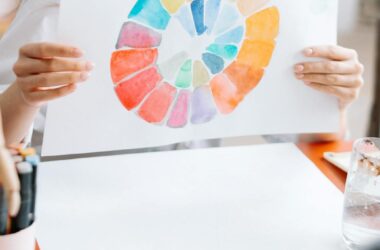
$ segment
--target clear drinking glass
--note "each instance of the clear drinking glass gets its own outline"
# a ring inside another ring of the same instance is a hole
[[[356,141],[354,145],[351,161],[351,165],[346,186],[344,207],[343,220],[343,235],[349,249],[365,249],[375,243],[380,241],[380,138],[364,138]]]

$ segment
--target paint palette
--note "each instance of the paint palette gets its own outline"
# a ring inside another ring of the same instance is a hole
[[[275,40],[279,32],[280,15],[276,6],[268,6],[270,0],[191,0],[137,0],[121,29],[110,63],[112,80],[115,86],[115,91],[122,105],[129,111],[135,112],[137,116],[149,123],[167,126],[171,128],[181,128],[191,124],[203,124],[211,121],[218,115],[227,115],[234,111],[250,92],[259,84],[270,61],[275,47]]]

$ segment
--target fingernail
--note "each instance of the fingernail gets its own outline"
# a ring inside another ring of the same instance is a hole
[[[295,72],[302,72],[304,70],[304,66],[300,64],[298,65],[296,65],[295,68]]]
[[[95,65],[95,64],[91,62],[87,62],[86,65],[86,70],[90,71],[94,69]]]
[[[298,74],[295,76],[299,79],[303,79],[304,78],[304,74]]]
[[[77,48],[74,48],[74,54],[79,57],[83,56],[84,54],[84,53],[81,49]]]
[[[312,82],[304,81],[305,86],[306,85],[310,85],[311,83]]]
[[[80,73],[80,80],[82,81],[86,81],[89,77],[89,73],[87,72],[84,72]]]
[[[304,54],[307,56],[309,56],[313,55],[313,50],[314,49],[308,48],[304,50]]]

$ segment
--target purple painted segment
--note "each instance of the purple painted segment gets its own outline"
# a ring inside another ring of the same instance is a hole
[[[209,86],[203,86],[196,88],[193,93],[192,100],[192,113],[191,122],[194,124],[199,124],[206,123],[210,121],[214,118],[217,113],[217,112],[213,99],[211,91]]]
[[[147,48],[158,47],[161,43],[162,38],[161,34],[149,28],[139,24],[129,21],[124,24],[120,32],[118,41],[116,47],[118,49],[123,47],[140,48]]]

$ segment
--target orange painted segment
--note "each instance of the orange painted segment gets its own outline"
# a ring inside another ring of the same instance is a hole
[[[141,102],[157,85],[162,79],[162,78],[158,71],[156,67],[152,67],[148,69],[141,72],[135,76],[123,82],[116,86],[115,90],[119,98],[119,99],[126,109],[131,110],[138,106]]]
[[[279,30],[280,15],[277,7],[272,7],[263,10],[253,15],[246,19],[246,39],[250,40],[273,41],[278,36]]]
[[[245,40],[238,55],[237,60],[240,64],[244,64],[255,68],[263,68],[267,67],[269,63],[273,53],[275,46],[274,42],[263,41],[259,41],[255,40],[256,41]]]
[[[111,60],[111,75],[112,79],[115,84],[119,82],[132,74],[137,72],[155,63],[157,59],[158,55],[158,49],[133,49],[131,50],[121,50],[113,52]]]
[[[256,69],[257,68],[246,66],[248,65],[241,64],[235,61],[226,68],[224,72],[231,81],[237,88],[239,93],[243,96],[247,94],[254,88],[258,85],[264,74],[264,70],[262,68]]]
[[[238,88],[222,73],[217,75],[211,80],[210,85],[213,96],[214,99],[219,111],[224,114],[228,114],[235,110],[236,108],[242,100],[244,96],[240,94]]]
[[[176,92],[176,88],[170,85],[171,84],[164,83],[153,91],[151,94],[142,105],[138,112],[139,116],[146,121],[150,123],[158,123],[162,122],[166,115],[172,103],[175,98]]]
[[[345,172],[336,167],[332,164],[323,159],[324,152],[344,152],[351,151],[353,146],[353,142],[345,142],[339,141],[337,142],[311,143],[301,143],[297,145],[300,149],[319,169],[340,191],[344,192],[347,175]]]

